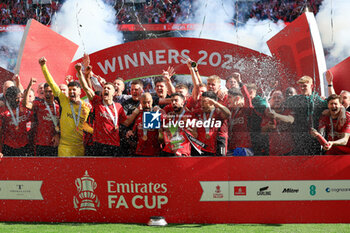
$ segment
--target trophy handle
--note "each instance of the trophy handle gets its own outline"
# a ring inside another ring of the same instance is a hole
[[[78,207],[79,202],[78,199],[74,196],[73,200],[74,208],[77,209]]]
[[[93,190],[95,190],[97,186],[97,184],[94,180],[93,185]]]
[[[75,180],[75,184],[77,188],[77,191],[80,192],[81,190],[81,180],[82,179],[78,178]]]

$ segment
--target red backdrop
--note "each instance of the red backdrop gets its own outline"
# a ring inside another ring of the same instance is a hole
[[[0,221],[75,222],[111,222],[146,223],[151,216],[164,216],[169,223],[350,223],[350,217],[347,213],[350,207],[350,156],[290,156],[288,157],[229,157],[153,158],[4,158],[0,164],[1,173],[0,178]],[[89,206],[90,210],[83,210]],[[83,176],[87,172],[89,176]]]

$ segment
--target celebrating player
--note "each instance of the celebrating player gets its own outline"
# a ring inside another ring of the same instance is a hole
[[[6,90],[5,99],[5,106],[0,109],[0,131],[3,137],[3,141],[2,154],[5,156],[27,156],[31,155],[31,150],[30,152],[29,145],[28,130],[27,125],[30,126],[32,119],[32,111],[31,111],[20,104],[21,100],[21,93],[19,89],[15,86],[11,86]]]
[[[31,89],[32,85],[36,83],[36,79],[32,78],[26,90],[25,89],[24,103],[28,109],[33,109],[35,118],[35,137],[34,141],[36,153],[37,156],[57,156],[58,152],[57,148],[59,141],[59,116],[60,116],[58,103],[54,100],[54,96],[52,90],[48,84],[44,83],[43,87],[44,91],[44,100],[36,100],[32,103],[28,101],[29,95],[29,90]]]
[[[185,122],[193,118],[192,114],[186,112],[185,107],[184,109],[185,98],[182,94],[178,93],[171,94],[171,103],[174,110],[173,112],[169,112],[166,116],[166,126],[163,125],[161,139],[163,139],[165,144],[161,153],[161,156],[183,156],[187,157],[191,155],[191,146],[189,136],[197,136],[195,127],[194,129],[182,127],[180,122]]]
[[[113,100],[115,93],[115,89],[113,83],[108,83],[104,84],[102,93],[102,97],[94,94],[95,93],[88,85],[82,73],[82,66],[79,62],[75,67],[78,73],[78,77],[86,94],[91,101],[95,112],[94,132],[93,134],[95,150],[96,150],[99,156],[120,156],[122,152],[118,150],[120,145],[119,128],[120,124],[124,124],[125,126],[129,126],[133,121],[139,112],[138,108],[135,109],[131,115],[127,117],[122,107],[119,103],[115,103]]]
[[[228,145],[229,155],[248,156],[253,155],[250,133],[248,127],[248,118],[252,113],[252,105],[250,97],[247,90],[246,86],[240,83],[241,89],[233,88],[228,91],[228,106],[231,111],[231,115],[229,125],[229,141]]]
[[[63,93],[53,79],[46,65],[46,59],[43,57],[38,60],[42,70],[47,82],[51,88],[55,96],[59,98],[62,111],[60,121],[60,134],[61,132],[60,139],[58,150],[58,156],[62,157],[71,156],[84,156],[83,131],[83,125],[87,118],[89,113],[90,109],[86,103],[80,99],[81,91],[81,87],[79,83],[74,81],[68,84],[68,97]]]
[[[331,155],[342,155],[350,153],[350,144],[349,140],[350,134],[350,113],[346,111],[346,122],[342,127],[340,124],[339,118],[341,111],[342,106],[340,100],[340,96],[336,95],[337,94],[332,94],[327,98],[328,108],[330,111],[330,116],[322,116],[320,120],[319,126],[319,130],[321,133],[321,135],[327,135],[327,143],[322,147],[326,150],[326,154]],[[312,130],[310,134],[314,137],[319,137],[320,133],[319,134],[316,130]]]
[[[196,150],[192,156],[198,155],[205,156],[215,156],[217,151],[217,139],[219,130],[223,127],[227,127],[227,122],[225,119],[229,118],[231,114],[229,109],[217,102],[218,99],[215,93],[211,91],[203,92],[201,99],[201,105],[202,109],[198,111],[198,110],[194,112],[194,116],[199,120],[204,122],[209,120],[210,124],[203,124],[203,127],[197,128],[198,137],[196,138],[201,142],[206,145],[200,150],[204,151],[203,154],[198,154]],[[219,123],[219,125],[216,124]]]
[[[152,97],[150,93],[143,93],[140,99],[140,103],[142,107],[142,112],[138,116],[135,121],[133,129],[128,131],[126,136],[128,137],[137,136],[137,147],[135,152],[137,156],[159,156],[160,150],[160,146],[158,138],[159,134],[157,129],[145,129],[143,126],[143,113],[148,112],[155,111],[152,106],[153,102]],[[162,111],[158,111],[159,114],[163,113]]]

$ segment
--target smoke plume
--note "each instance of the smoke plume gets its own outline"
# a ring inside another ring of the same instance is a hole
[[[100,0],[67,0],[56,14],[53,20],[52,29],[79,45],[79,49],[75,55],[75,59],[80,58],[84,52],[91,53],[105,48],[123,43],[123,34],[117,30],[116,21],[116,12],[113,6],[107,4]]]
[[[0,66],[12,72],[15,68],[18,51],[21,41],[23,35],[23,31],[20,27],[16,28],[17,27],[13,27],[10,29],[14,31],[12,31],[1,34],[0,39]]]
[[[350,1],[340,1],[324,0],[316,17],[323,45],[327,52],[326,55],[327,65],[327,69],[332,67],[349,56],[350,56],[350,30],[349,17]]]
[[[202,25],[199,29],[192,31],[186,32],[184,36],[217,40],[240,45],[267,54],[271,54],[266,43],[269,39],[281,30],[286,25],[281,21],[275,23],[269,20],[259,21],[255,19],[250,19],[244,24],[240,22],[241,18],[239,16],[238,21],[234,18],[235,14],[234,1],[226,0],[206,0],[205,2],[202,0],[195,0],[192,5],[192,8],[194,12],[193,17],[181,18],[177,21],[181,22],[192,23],[197,23]],[[241,11],[248,10],[248,8],[238,9]],[[240,15],[245,12],[236,12]]]

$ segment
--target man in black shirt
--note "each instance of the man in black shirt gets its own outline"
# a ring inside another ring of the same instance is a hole
[[[129,115],[139,106],[140,102],[140,98],[143,92],[143,84],[141,80],[135,80],[131,82],[131,98],[123,102],[122,105],[126,115]],[[127,127],[122,125],[120,127],[120,146],[121,150],[124,154],[120,156],[129,156],[134,154],[136,147],[136,141],[127,138],[126,135],[127,131],[132,130],[133,126],[133,123]]]

